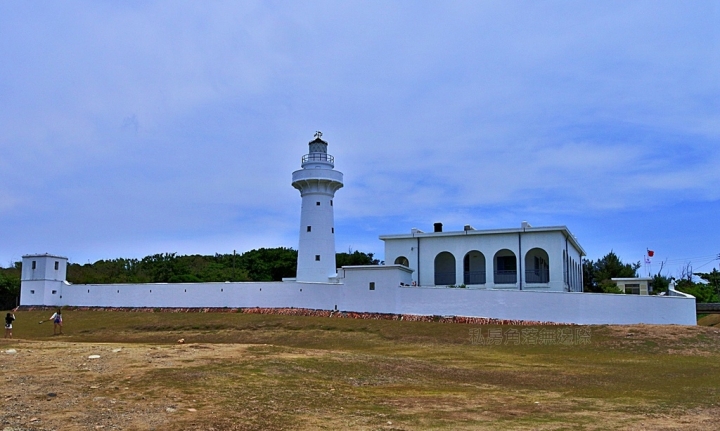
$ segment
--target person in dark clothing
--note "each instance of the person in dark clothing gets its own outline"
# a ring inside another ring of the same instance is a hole
[[[5,338],[12,338],[12,325],[15,320],[14,312],[17,308],[6,314],[5,320]]]

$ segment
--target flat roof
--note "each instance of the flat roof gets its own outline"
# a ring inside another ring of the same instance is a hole
[[[611,278],[611,281],[652,281],[653,279],[654,278],[642,277],[631,277],[629,278]]]
[[[399,269],[407,272],[411,272],[415,271],[403,265],[397,264],[391,264],[389,265],[358,265],[342,266],[341,269],[346,270],[354,271],[355,270],[386,270]]]
[[[561,232],[573,245],[580,253],[581,256],[586,256],[586,252],[578,242],[575,236],[569,230],[566,226],[549,226],[547,227],[535,227],[477,230],[473,229],[458,231],[430,232],[423,232],[419,231],[406,234],[400,234],[380,235],[379,239],[384,241],[389,240],[417,238],[442,237],[469,236],[495,235],[500,234],[528,233],[539,232]]]
[[[49,257],[63,259],[68,259],[67,257],[56,255],[51,254],[47,253],[43,253],[45,254],[31,254],[23,255],[22,258],[42,257]]]

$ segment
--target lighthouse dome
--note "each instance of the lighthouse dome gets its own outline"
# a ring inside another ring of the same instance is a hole
[[[327,153],[327,147],[328,143],[322,140],[322,139],[318,137],[312,141],[309,142],[309,153]]]

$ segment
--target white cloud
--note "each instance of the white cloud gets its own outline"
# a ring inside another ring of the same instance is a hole
[[[339,170],[346,173],[346,187],[338,192],[337,219],[356,222],[358,234],[345,242],[367,244],[358,235],[438,219],[453,223],[497,224],[524,214],[561,218],[589,211],[618,212],[682,201],[703,202],[719,199],[720,92],[717,8],[706,2],[690,6],[669,2],[600,3],[596,4],[475,2],[418,3],[354,2],[137,3],[127,4],[81,2],[64,5],[23,3],[0,5],[0,72],[0,96],[7,108],[0,111],[0,235],[15,255],[37,250],[15,249],[54,242],[60,250],[70,242],[101,248],[102,243],[129,244],[105,250],[147,249],[167,244],[204,249],[244,238],[220,233],[256,223],[252,244],[295,237],[299,198],[288,183],[315,129],[324,130]],[[66,226],[70,234],[50,239],[59,226]],[[28,224],[47,227],[29,232]]]

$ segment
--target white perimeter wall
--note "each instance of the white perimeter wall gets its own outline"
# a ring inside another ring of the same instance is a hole
[[[52,289],[58,293],[42,295],[34,284],[36,294],[31,294],[23,286],[21,294],[21,305],[59,305],[113,307],[234,307],[291,307],[333,310],[340,292],[337,284],[324,284],[288,282],[196,283],[113,284],[65,285],[61,282],[51,286],[49,281],[46,290]],[[52,299],[43,303],[38,301],[43,297]]]
[[[428,314],[472,316],[582,324],[635,324],[639,323],[696,325],[695,298],[584,293],[493,290],[443,289],[435,288],[398,288],[398,313],[423,315]]]
[[[60,281],[22,282],[21,305],[129,307],[232,307],[300,308],[421,315],[449,315],[586,324],[673,324],[696,325],[695,299],[691,297],[676,297],[529,291],[409,287],[399,285],[411,281],[410,269],[397,266],[377,266],[372,269],[346,267],[343,272],[345,284],[285,282],[151,284],[67,285]],[[374,290],[369,289],[369,282],[375,282]]]

